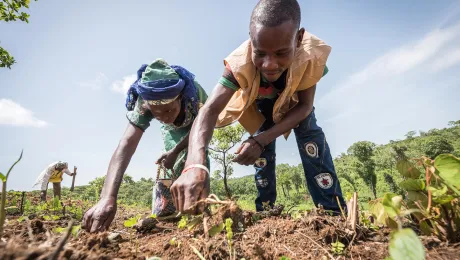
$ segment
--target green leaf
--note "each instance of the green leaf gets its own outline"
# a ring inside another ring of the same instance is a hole
[[[2,173],[0,171],[0,179],[3,181],[1,182],[6,182],[6,176]]]
[[[420,226],[420,230],[421,230],[423,234],[428,236],[433,234],[433,228],[429,225],[428,220],[422,220],[419,225]]]
[[[456,198],[451,195],[442,195],[444,196],[434,197],[433,196],[433,201],[439,204],[448,204],[453,200]]]
[[[402,200],[402,196],[394,194],[395,193],[386,193],[383,198],[383,202],[382,203],[385,209],[385,210],[391,218],[394,218],[399,215],[399,214],[401,207]]]
[[[178,228],[181,229],[186,227],[187,225],[188,217],[186,216],[182,216],[181,220],[178,223]]]
[[[209,236],[212,237],[222,232],[225,227],[224,223],[220,223],[220,224],[213,226],[209,231]]]
[[[124,226],[128,228],[130,228],[134,226],[136,223],[137,225],[138,219],[136,217],[132,217],[132,218],[127,219],[129,220],[124,221]]]
[[[399,173],[405,177],[415,179],[419,177],[421,173],[412,163],[406,160],[402,160],[397,162],[396,167]]]
[[[449,183],[458,188],[460,188],[460,159],[455,157],[455,156],[447,154],[442,154],[438,156],[437,156],[435,160],[435,167],[439,172],[439,176],[444,180]]]
[[[189,221],[188,222],[186,226],[187,226],[188,230],[192,230],[193,229],[202,222],[203,219],[201,215],[200,216],[196,216],[194,217]]]
[[[409,204],[413,206],[414,202],[419,202],[421,205],[422,206],[426,208],[428,203],[428,197],[424,193],[416,191],[407,191],[407,197],[409,201]]]
[[[408,179],[399,183],[399,186],[403,189],[409,191],[423,191],[425,188],[425,183],[423,180],[417,179]]]
[[[423,245],[420,240],[412,229],[407,228],[405,229],[399,230],[394,233],[390,242],[389,249],[390,254],[391,258],[395,259],[416,260],[425,260],[425,251]]]
[[[383,205],[380,198],[379,200],[374,200],[369,202],[369,212],[375,216],[376,218],[376,223],[387,226],[390,228],[395,229],[398,227],[396,222],[392,219],[390,218]]]
[[[81,226],[79,225],[77,226],[73,226],[71,232],[74,237],[77,237],[81,229]]]
[[[447,186],[443,185],[444,186],[440,189],[436,189],[438,188],[431,186],[426,189],[430,191],[432,192],[432,196],[435,197],[442,196],[447,193],[448,189]]]
[[[55,233],[59,233],[58,234],[64,233],[64,232],[66,229],[62,227],[57,227],[53,229],[54,234]]]

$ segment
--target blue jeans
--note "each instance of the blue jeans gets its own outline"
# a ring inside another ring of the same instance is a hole
[[[336,213],[341,212],[336,199],[337,196],[343,209],[345,209],[346,205],[343,199],[340,184],[335,171],[331,154],[323,131],[316,123],[314,108],[310,115],[299,124],[294,130],[308,188],[316,207],[320,204],[327,210],[331,210]],[[277,195],[276,186],[276,149],[276,139],[273,142],[267,145],[259,160],[254,165],[256,171],[255,180],[258,191],[258,195],[255,201],[257,211],[262,211],[265,205],[273,206],[276,200]],[[265,124],[259,129],[259,133],[266,130],[274,125],[269,126]]]

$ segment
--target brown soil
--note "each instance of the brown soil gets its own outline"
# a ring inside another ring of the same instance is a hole
[[[384,259],[388,254],[388,243],[390,230],[382,229],[375,231],[360,229],[355,237],[346,227],[343,220],[339,217],[333,217],[317,213],[311,213],[298,219],[293,219],[288,216],[273,216],[251,223],[245,221],[249,226],[245,228],[243,232],[234,231],[231,250],[226,235],[225,231],[207,240],[203,235],[203,227],[201,223],[195,230],[178,229],[176,222],[164,221],[150,225],[151,230],[144,229],[140,232],[123,227],[123,221],[137,214],[128,210],[120,210],[112,224],[110,232],[98,234],[90,234],[83,231],[77,237],[71,236],[60,253],[59,259],[147,259],[155,256],[164,259],[199,259],[192,247],[199,251],[206,259],[280,259],[284,256],[293,259],[358,259]],[[54,221],[45,221],[37,217],[29,222],[23,221],[19,223],[16,217],[10,217],[3,237],[0,242],[0,259],[48,259],[56,250],[58,242],[65,235],[52,231],[59,227],[67,227],[69,219]],[[433,237],[421,237],[427,251],[427,259],[460,259],[460,244],[448,244]],[[333,255],[330,243],[340,240],[346,247],[344,255]],[[252,213],[238,212],[238,218],[244,220]],[[109,240],[110,233],[119,233],[121,237]],[[209,228],[218,221],[215,216],[209,223]],[[226,211],[220,217],[226,216]],[[229,252],[233,252],[231,258]]]

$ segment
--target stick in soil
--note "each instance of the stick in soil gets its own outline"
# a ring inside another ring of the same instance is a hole
[[[24,204],[25,190],[24,192],[23,190],[22,194],[21,203],[20,210],[21,216],[24,212],[23,213]]]
[[[334,260],[336,259],[327,251],[329,250],[327,250],[318,243],[308,236],[298,231],[295,232],[307,238],[311,241],[316,245],[321,248],[324,252],[326,252],[329,257]]]
[[[72,225],[73,227],[74,220],[71,220],[68,225],[68,227],[66,233],[62,239],[60,241],[58,246],[55,251],[48,259],[49,260],[57,260],[60,252],[63,248],[67,241],[70,236],[72,229]]]

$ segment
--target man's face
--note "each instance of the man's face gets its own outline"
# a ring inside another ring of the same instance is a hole
[[[266,80],[272,82],[276,81],[291,64],[295,57],[295,51],[297,47],[300,47],[303,36],[304,29],[297,30],[297,26],[291,21],[287,21],[276,27],[268,27],[258,24],[253,24],[250,31],[252,50],[252,60],[254,64]]]

